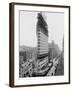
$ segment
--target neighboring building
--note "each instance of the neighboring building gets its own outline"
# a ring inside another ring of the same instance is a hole
[[[57,44],[53,43],[55,42],[53,40],[52,42],[48,44],[49,48],[48,57],[49,55],[49,62],[54,59],[54,58],[59,56],[61,53],[61,52]]]
[[[64,52],[64,38],[63,36],[62,48],[63,54]]]
[[[19,54],[19,61],[20,59],[19,63],[22,64],[20,63],[25,62],[27,57],[26,56],[26,52],[24,51],[20,51]]]

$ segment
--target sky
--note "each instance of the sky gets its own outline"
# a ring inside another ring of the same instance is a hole
[[[38,12],[23,11],[20,11],[20,46],[23,45],[32,47],[36,47],[37,45],[37,40],[36,31],[37,17]],[[56,45],[57,44],[62,51],[62,43],[64,32],[64,13],[49,12],[42,12],[43,15],[48,25],[48,33],[49,31],[48,36],[49,34],[48,41],[49,43],[52,42],[53,39]]]

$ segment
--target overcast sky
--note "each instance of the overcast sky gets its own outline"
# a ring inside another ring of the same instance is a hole
[[[37,46],[37,42],[36,31],[37,17],[37,13],[39,12],[34,12],[24,11],[20,11],[20,46],[23,45],[34,47]],[[53,39],[57,45],[58,43],[59,48],[62,49],[62,43],[63,37],[64,33],[63,35],[64,31],[64,13],[60,13],[50,12],[43,12],[43,14],[48,25],[48,31],[49,33],[48,42],[51,42]]]

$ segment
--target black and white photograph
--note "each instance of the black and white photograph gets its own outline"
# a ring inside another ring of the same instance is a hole
[[[59,76],[64,75],[64,13],[60,12],[59,13],[55,12],[39,12],[23,11],[19,11],[20,19],[20,35],[19,39],[20,37],[19,52],[19,76],[20,78],[29,77],[33,77],[50,76]]]
[[[54,5],[35,4],[16,3],[10,3],[10,65],[10,85],[11,87],[20,86],[31,86],[48,85],[67,84],[71,83],[70,82],[70,6]]]

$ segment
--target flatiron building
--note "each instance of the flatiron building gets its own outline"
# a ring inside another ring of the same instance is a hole
[[[48,49],[49,51],[48,46],[48,27],[46,22],[42,14],[43,13],[38,13],[38,15],[37,20],[38,18],[37,25],[37,31],[36,29],[37,33],[37,42],[38,40],[37,47],[37,60],[38,64],[37,67],[37,71],[36,75],[41,76],[41,75],[45,75],[46,73],[47,71],[48,73]]]
[[[47,24],[43,17],[41,13],[38,13],[38,17],[37,28],[37,32],[38,46],[38,58],[42,58],[48,56],[48,29]]]

